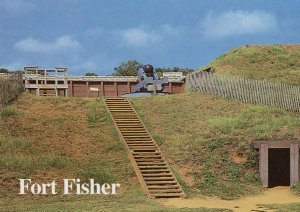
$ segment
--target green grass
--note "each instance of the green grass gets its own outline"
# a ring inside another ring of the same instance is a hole
[[[97,127],[99,127],[101,122],[102,123],[110,124],[112,123],[110,119],[110,117],[106,109],[105,105],[103,101],[99,99],[98,99],[95,101],[89,102],[87,105],[88,108],[87,113],[87,118],[88,126],[92,128]]]
[[[295,204],[290,204],[274,205],[262,205],[265,207],[269,209],[271,209],[275,210],[279,212],[296,212],[300,211],[300,203],[293,203]]]
[[[16,117],[20,115],[20,111],[14,106],[2,106],[4,107],[0,107],[0,117],[1,119],[5,119],[11,117]]]
[[[94,179],[96,183],[104,184],[105,183],[115,183],[116,181],[116,175],[113,168],[111,167],[107,168],[107,167],[104,168],[100,166],[96,166],[94,167],[90,167],[82,169],[78,174],[79,177],[82,181],[89,182],[89,179]]]
[[[25,150],[32,148],[34,144],[32,141],[26,138],[22,137],[18,137],[14,138],[13,137],[9,138],[0,138],[0,146],[1,152],[6,153],[4,152],[9,152],[23,150],[27,151]]]
[[[300,182],[299,181],[292,187],[292,191],[296,194],[300,196]]]
[[[300,85],[300,45],[286,45],[252,46],[247,45],[242,47],[230,50],[229,52],[223,54],[219,57],[207,65],[214,67],[218,73],[222,73],[228,75],[243,77],[251,79],[262,80],[268,81],[285,83],[295,85]],[[202,68],[198,69],[201,70]]]
[[[49,169],[54,168],[59,169],[63,169],[67,167],[71,168],[70,167],[72,163],[70,159],[70,158],[63,156],[55,154],[49,155],[39,155],[35,156],[21,155],[3,154],[1,158],[0,159],[0,167],[3,169],[12,170],[27,171],[36,172],[43,169]]]

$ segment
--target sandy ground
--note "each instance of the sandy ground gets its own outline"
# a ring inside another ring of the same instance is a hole
[[[200,207],[211,208],[221,208],[230,209],[234,211],[242,212],[253,211],[266,211],[270,212],[275,210],[269,210],[258,205],[261,204],[277,204],[296,203],[300,203],[300,197],[295,195],[291,192],[289,187],[274,187],[276,188],[269,189],[263,193],[263,194],[251,197],[247,197],[236,200],[229,201],[227,200],[222,200],[215,198],[204,198],[182,199],[171,199],[163,203],[168,206],[174,206],[180,208],[186,207],[187,208],[196,208]]]

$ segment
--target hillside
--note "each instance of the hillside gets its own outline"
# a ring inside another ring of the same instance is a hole
[[[178,211],[174,208],[164,206],[158,201],[152,200],[146,197],[142,190],[127,156],[127,152],[120,141],[102,99],[66,98],[44,97],[37,97],[24,93],[14,104],[0,108],[0,211],[126,211],[165,211],[169,210]],[[23,178],[46,183],[55,180],[58,184],[58,191],[62,189],[62,180],[68,178],[79,178],[86,183],[91,178],[100,183],[120,183],[121,187],[116,196],[92,195],[44,195],[40,196],[26,195],[19,195],[19,179]],[[199,209],[186,209],[185,211],[223,211],[221,210]]]
[[[223,54],[212,62],[208,64],[208,67],[214,67],[218,73],[248,78],[251,79],[264,80],[269,81],[286,83],[294,85],[300,85],[300,44],[296,45],[271,45],[253,46],[249,45],[234,49],[233,49],[228,52]],[[202,68],[198,69],[201,70]]]
[[[264,106],[255,106],[241,103],[241,102],[212,96],[200,93],[193,93],[180,95],[146,98],[137,98],[132,100],[134,106],[137,111],[144,121],[150,132],[161,148],[174,170],[179,171],[178,175],[187,192],[191,195],[211,195],[220,197],[224,199],[231,199],[247,195],[251,195],[262,191],[258,170],[258,156],[257,151],[253,149],[253,141],[258,140],[272,139],[276,140],[290,138],[300,138],[300,114],[296,113],[287,112],[283,110]]]

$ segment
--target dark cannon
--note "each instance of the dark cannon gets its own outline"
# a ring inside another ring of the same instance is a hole
[[[158,94],[162,95],[162,93],[164,89],[166,84],[168,84],[168,78],[164,77],[160,78],[155,71],[152,65],[148,64],[148,65],[139,66],[137,69],[137,72],[138,84],[134,86],[132,93],[130,93],[122,95],[123,96],[129,96],[127,97],[134,96],[146,96]]]

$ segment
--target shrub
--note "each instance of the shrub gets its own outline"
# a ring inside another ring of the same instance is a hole
[[[1,78],[0,81],[0,105],[5,105],[9,103],[11,101],[15,99],[18,95],[24,91],[24,87],[22,82],[21,82],[19,78],[11,77],[7,77],[9,78]]]

